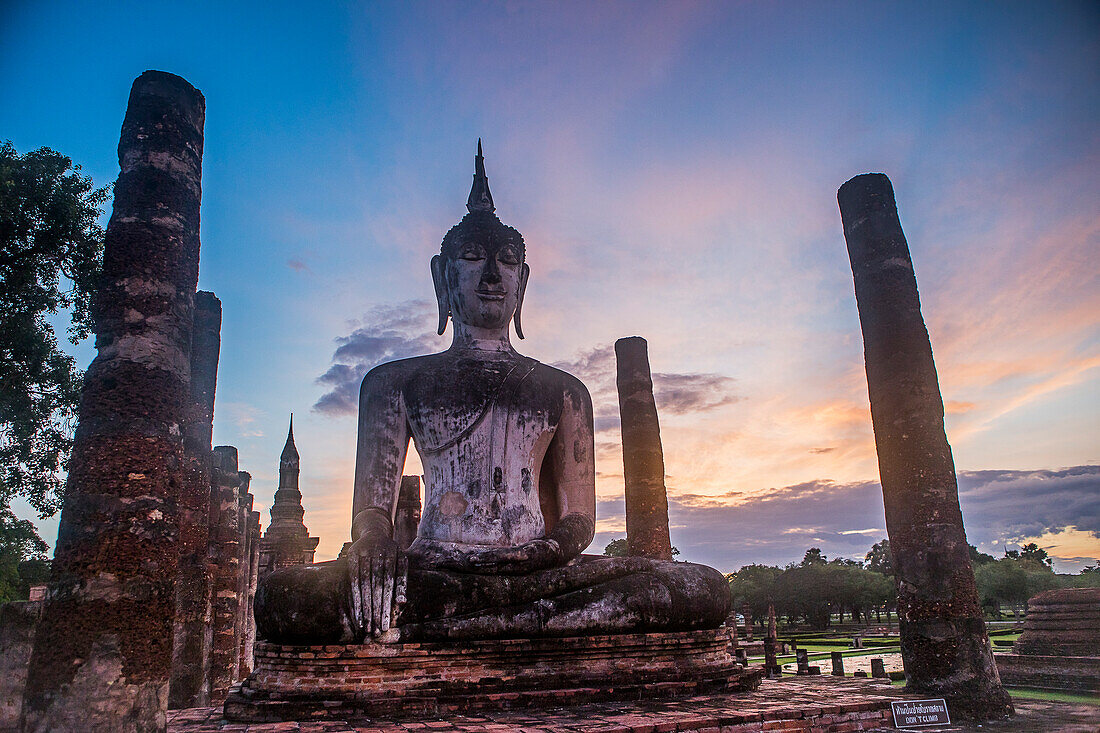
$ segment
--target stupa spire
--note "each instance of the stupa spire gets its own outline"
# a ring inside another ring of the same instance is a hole
[[[280,457],[281,468],[288,467],[290,463],[296,468],[299,463],[300,457],[297,451],[294,443],[293,428],[293,414],[291,413],[290,418],[290,422],[287,439]]]
[[[468,198],[467,207],[468,211],[472,213],[477,211],[494,212],[495,207],[489,187],[484,165],[484,159],[482,153],[482,143],[479,137],[477,153],[475,157],[475,170],[473,184]]]
[[[271,522],[261,541],[260,554],[260,577],[275,569],[286,566],[312,563],[319,538],[309,536],[309,532],[304,523],[304,508],[302,504],[302,496],[299,486],[300,458],[294,442],[293,427],[293,415],[291,414],[287,439],[280,457],[279,472],[279,485],[270,510]]]

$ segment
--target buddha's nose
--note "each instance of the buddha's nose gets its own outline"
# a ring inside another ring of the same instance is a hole
[[[486,263],[481,278],[483,282],[492,283],[497,283],[501,281],[499,267],[494,256],[486,257]]]

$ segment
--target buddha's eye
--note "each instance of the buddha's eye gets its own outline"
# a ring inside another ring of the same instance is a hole
[[[510,247],[505,247],[498,251],[498,261],[503,264],[512,265],[516,265],[520,264],[520,257],[514,248]]]
[[[483,249],[476,245],[466,245],[459,251],[458,256],[459,259],[475,261],[484,259],[485,255]]]

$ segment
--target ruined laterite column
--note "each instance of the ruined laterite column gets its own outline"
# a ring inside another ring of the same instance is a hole
[[[239,471],[238,505],[239,557],[237,580],[237,591],[238,605],[236,614],[234,636],[237,644],[236,659],[234,666],[234,682],[242,679],[245,674],[241,672],[245,666],[244,649],[246,639],[249,613],[248,597],[251,572],[250,568],[252,552],[251,521],[254,498],[250,492],[251,474],[245,471]]]
[[[865,349],[866,372],[889,538],[894,560],[903,658],[909,691],[947,699],[951,716],[981,720],[1005,717],[1013,713],[1011,701],[1002,688],[983,621],[960,510],[954,465],[944,426],[944,411],[929,338],[922,316],[910,252],[900,224],[891,183],[884,174],[867,174],[855,177],[840,188],[838,198],[855,284],[855,290]]]
[[[394,540],[402,550],[406,550],[416,538],[421,515],[420,477],[413,475],[402,476],[394,524]]]
[[[193,302],[198,272],[201,166],[205,104],[202,94],[178,76],[149,70],[133,83],[118,149],[121,172],[115,186],[113,214],[107,229],[103,279],[94,301],[98,353],[85,378],[52,572],[51,590],[37,634],[23,702],[24,731],[98,730],[149,731],[165,729],[175,606],[174,586],[178,564],[178,497],[185,480],[182,429],[188,413]]]
[[[236,681],[239,659],[239,643],[237,618],[240,602],[239,589],[240,559],[239,493],[240,475],[236,448],[231,446],[216,446],[214,450],[214,466],[211,490],[211,528],[210,559],[214,566],[212,628],[209,683],[211,704],[217,705],[223,702],[230,686]]]
[[[646,340],[640,337],[629,337],[616,340],[617,386],[620,409],[624,465],[627,541],[629,555],[672,561],[663,455],[658,418],[653,392]]]
[[[769,605],[768,611],[767,632],[764,640],[765,662],[765,673],[768,678],[781,677],[782,672],[777,662],[777,628],[775,612],[773,606]]]
[[[254,665],[254,649],[256,638],[256,626],[254,614],[254,601],[257,589],[260,551],[260,511],[251,511],[248,520],[248,535],[250,548],[247,593],[245,598],[246,608],[245,625],[239,676],[242,678],[251,673]]]
[[[221,303],[212,292],[196,292],[191,357],[191,415],[184,427],[186,478],[180,493],[180,557],[176,589],[176,611],[169,704],[171,709],[205,706],[208,700],[209,650],[208,626],[211,620],[212,577],[208,557],[210,533],[210,486],[213,456],[212,451],[213,414],[220,345]]]

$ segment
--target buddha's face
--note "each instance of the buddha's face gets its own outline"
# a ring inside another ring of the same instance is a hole
[[[510,242],[496,242],[490,241],[471,241],[461,244],[446,261],[445,273],[449,304],[452,316],[456,321],[476,328],[495,329],[507,328],[520,300],[525,266],[516,247]]]

